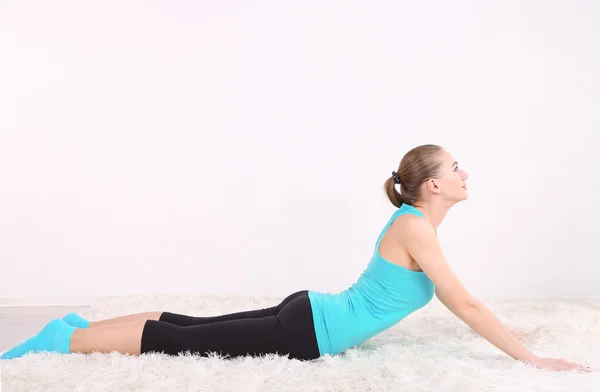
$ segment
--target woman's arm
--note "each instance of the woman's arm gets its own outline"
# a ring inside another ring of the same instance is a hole
[[[514,359],[534,364],[538,358],[520,343],[515,338],[511,333],[485,305],[479,301],[473,301],[467,306],[456,308],[448,308],[477,333],[487,340],[492,344],[510,356]],[[442,303],[448,302],[441,293],[436,292],[436,295]]]
[[[474,305],[456,312],[459,317],[476,332],[486,339],[491,343],[515,359],[530,363],[539,368],[560,371],[578,370],[585,372],[591,372],[589,366],[585,367],[581,365],[561,359],[555,358],[541,358],[534,355],[518,342],[512,332],[504,327],[501,323],[483,303],[477,301]]]
[[[539,367],[560,370],[580,369],[586,371],[584,367],[561,359],[539,358],[532,353],[513,337],[511,333],[492,313],[483,303],[472,296],[464,287],[445,259],[434,229],[427,220],[416,216],[409,216],[403,225],[401,241],[411,256],[436,287],[435,291],[436,295],[447,308],[461,319],[477,333],[514,359],[534,364]]]
[[[513,358],[531,363],[536,357],[520,343],[514,339],[510,332],[502,324],[485,306],[468,292],[446,261],[438,241],[435,231],[428,221],[419,217],[415,216],[405,220],[406,224],[403,230],[403,242],[410,255],[434,284],[436,295],[447,308],[461,319],[476,332]]]

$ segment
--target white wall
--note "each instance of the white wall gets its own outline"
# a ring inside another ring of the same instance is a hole
[[[438,143],[450,151],[470,174],[468,200],[452,209],[438,232],[448,259],[470,291],[479,298],[600,296],[597,222],[600,217],[597,146],[600,121],[600,5],[592,1],[409,2],[155,1],[54,2],[5,0],[0,8],[0,297],[74,297],[148,293],[183,294],[226,293],[283,295],[302,288],[336,292],[352,285],[370,259],[376,238],[394,209],[386,200],[381,186],[407,150],[421,143]]]

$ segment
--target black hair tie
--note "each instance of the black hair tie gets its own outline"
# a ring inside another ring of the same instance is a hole
[[[395,171],[392,171],[392,177],[394,180],[396,184],[400,184],[401,183],[400,179],[398,175]]]

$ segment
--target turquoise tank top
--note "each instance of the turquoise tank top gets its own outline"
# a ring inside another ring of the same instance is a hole
[[[312,308],[315,331],[320,354],[336,354],[361,343],[392,326],[413,312],[429,303],[434,296],[435,286],[424,272],[410,270],[382,258],[379,252],[380,241],[387,230],[397,217],[407,213],[424,216],[419,210],[404,203],[391,217],[377,239],[373,255],[369,263],[357,281],[347,289],[335,294],[309,290],[308,294]]]

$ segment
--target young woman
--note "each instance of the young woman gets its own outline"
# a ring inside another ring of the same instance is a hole
[[[135,355],[154,352],[176,355],[187,352],[199,355],[215,353],[228,357],[274,353],[301,360],[311,360],[327,354],[334,355],[358,345],[395,324],[413,312],[429,303],[435,294],[444,305],[476,332],[514,359],[547,369],[591,371],[586,367],[560,359],[537,357],[520,344],[515,338],[486,307],[466,290],[446,261],[437,238],[436,230],[452,206],[467,198],[466,173],[449,153],[439,146],[427,144],[413,148],[402,158],[399,167],[385,183],[384,187],[389,199],[398,209],[394,212],[377,239],[373,256],[358,280],[346,290],[335,294],[305,290],[291,294],[275,307],[212,317],[196,317],[166,312],[139,313],[91,323],[74,313],[51,321],[36,335],[4,354],[2,360],[42,351],[65,353],[117,352]]]

